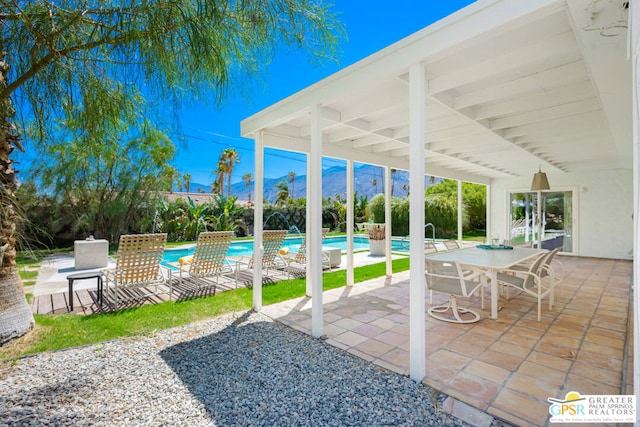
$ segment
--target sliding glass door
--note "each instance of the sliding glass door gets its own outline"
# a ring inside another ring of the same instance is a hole
[[[573,252],[573,191],[546,191],[542,192],[510,193],[510,213],[509,218],[511,222],[510,237],[512,244],[519,245],[532,244],[536,247],[540,235],[543,249],[553,249],[560,246],[562,252],[569,253]],[[541,214],[539,219],[537,216],[537,207],[539,195],[541,199]]]

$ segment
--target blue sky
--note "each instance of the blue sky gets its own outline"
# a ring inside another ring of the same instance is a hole
[[[473,2],[469,0],[452,0],[444,1],[414,0],[395,2],[384,0],[336,0],[333,9],[346,27],[347,39],[342,41],[340,48],[341,52],[336,62],[327,63],[320,66],[310,64],[304,53],[283,51],[278,53],[273,62],[262,70],[258,83],[249,88],[250,96],[237,91],[231,92],[227,101],[218,109],[204,105],[199,105],[180,111],[180,120],[185,141],[181,143],[177,142],[178,150],[174,165],[182,174],[189,173],[194,183],[211,184],[220,152],[226,148],[234,148],[240,153],[240,162],[233,171],[232,183],[240,181],[243,175],[249,172],[254,173],[254,159],[253,140],[240,138],[240,123],[243,119],[300,90],[462,8]],[[276,178],[293,171],[299,176],[306,174],[306,164],[303,155],[268,149],[265,154],[265,178]],[[325,167],[335,166],[339,163],[331,159],[325,159]]]

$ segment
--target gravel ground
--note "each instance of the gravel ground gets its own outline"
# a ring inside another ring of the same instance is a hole
[[[0,425],[42,425],[81,426],[85,425],[168,426],[460,426],[465,424],[439,409],[445,396],[404,376],[387,371],[318,340],[279,324],[260,314],[249,312],[223,316],[207,321],[162,331],[152,336],[114,340],[109,342],[38,355],[0,364]]]

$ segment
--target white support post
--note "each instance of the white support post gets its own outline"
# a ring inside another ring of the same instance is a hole
[[[525,242],[529,242],[531,238],[530,221],[530,206],[529,199],[530,201],[530,196],[527,192],[527,194],[525,194]]]
[[[255,145],[255,171],[254,192],[255,196],[254,203],[254,245],[253,284],[252,303],[254,311],[259,311],[262,306],[262,264],[263,244],[262,240],[263,230],[264,179],[264,142],[262,130],[256,134]]]
[[[633,328],[633,391],[635,396],[640,396],[640,264],[639,260],[640,254],[640,138],[640,59],[640,5],[636,2],[629,2],[630,9],[629,14],[630,18],[632,75],[633,125],[632,133],[633,139],[633,167],[634,185],[633,189],[634,199],[634,207],[633,220],[634,224],[633,255],[634,262],[633,267],[634,271],[633,278],[633,304],[634,308],[633,313],[634,324]],[[640,404],[640,399],[636,398],[636,415]],[[634,425],[639,426],[640,422],[636,421]]]
[[[535,225],[536,229],[537,237],[537,248],[542,250],[542,231],[543,227],[542,220],[542,193],[539,189],[537,192],[536,211]]]
[[[323,306],[322,257],[322,141],[322,106],[317,104],[312,107],[311,116],[311,145],[309,158],[311,177],[307,200],[307,204],[311,206],[310,214],[307,218],[307,235],[308,239],[307,254],[307,261],[311,266],[310,276],[312,280],[312,336],[318,338],[323,335]]]
[[[391,218],[391,168],[388,166],[385,167],[385,186],[384,190],[385,196],[385,238],[386,270],[386,277],[392,277],[392,265],[391,242],[392,233],[391,226],[392,223]]]
[[[487,242],[489,240],[492,232],[491,221],[491,186],[487,184],[486,189],[486,224],[485,229]]]
[[[410,183],[410,270],[409,321],[410,335],[409,364],[410,376],[414,381],[421,382],[425,375],[426,369],[425,310],[425,278],[424,223],[425,159],[424,155],[425,143],[425,100],[426,92],[425,69],[424,64],[419,63],[412,66],[409,72],[409,121]]]
[[[354,161],[348,158],[346,166],[347,204],[347,214],[346,223],[347,241],[346,270],[347,282],[347,286],[353,286],[355,282],[354,275],[354,225],[355,227],[354,218]]]
[[[311,193],[310,190],[312,185],[311,160],[311,154],[306,154],[306,201],[307,199],[306,208],[306,219],[307,217],[305,234],[306,242],[309,243],[310,220],[311,216],[312,209],[312,205],[310,202],[310,197]],[[306,295],[310,297],[312,296],[313,282],[313,278],[311,270],[311,263],[307,261],[305,266],[306,272],[306,277],[305,281],[306,287]],[[310,255],[307,249],[307,257]]]
[[[457,238],[458,242],[462,242],[463,236],[463,200],[462,185],[462,181],[458,179],[457,184],[457,207],[458,205],[457,212]]]

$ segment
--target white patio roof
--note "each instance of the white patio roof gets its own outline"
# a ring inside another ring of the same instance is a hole
[[[242,135],[252,137],[262,130],[264,146],[310,153],[311,125],[311,105],[322,105],[323,155],[409,170],[409,68],[416,63],[424,63],[427,83],[424,156],[426,174],[488,184],[491,179],[528,176],[540,165],[545,171],[562,172],[624,168],[632,169],[632,136],[631,65],[627,58],[627,40],[625,27],[628,12],[625,0],[481,0],[244,120],[241,125]]]
[[[307,201],[310,270],[307,275],[307,293],[312,295],[312,336],[322,336],[321,215],[321,155],[385,166],[386,186],[390,178],[390,168],[410,170],[411,187],[410,200],[410,367],[412,379],[421,380],[425,373],[424,288],[424,225],[423,174],[494,185],[513,177],[521,188],[539,165],[547,172],[583,177],[597,171],[631,171],[634,177],[633,196],[629,184],[599,188],[599,194],[623,189],[625,200],[633,198],[633,232],[633,254],[640,253],[640,212],[638,182],[640,155],[635,149],[640,133],[633,98],[639,86],[631,64],[640,59],[640,9],[631,4],[633,49],[627,46],[628,1],[620,0],[481,0],[242,121],[241,133],[256,140],[256,194],[262,194],[264,146],[308,153],[309,191]],[[634,298],[634,392],[640,395],[640,298]],[[352,223],[353,166],[347,165],[347,219]],[[256,197],[254,224],[256,245],[261,244],[262,200]],[[254,308],[261,308],[260,273],[254,272]],[[386,190],[387,234],[390,238],[390,194]],[[347,284],[353,284],[351,252],[348,248]],[[640,264],[634,263],[634,287],[640,274]],[[610,224],[609,218],[599,218],[593,225]],[[387,275],[391,275],[391,258],[387,254]],[[627,60],[628,48],[633,59]]]

